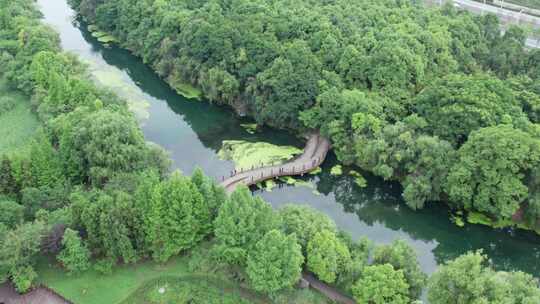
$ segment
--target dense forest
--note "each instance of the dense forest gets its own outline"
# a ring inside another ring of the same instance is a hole
[[[210,101],[227,104],[254,117],[257,122],[295,130],[318,129],[331,139],[338,158],[345,164],[354,164],[387,180],[398,180],[403,186],[403,197],[412,209],[422,208],[429,201],[445,201],[454,209],[483,214],[484,221],[499,226],[518,224],[540,230],[540,175],[538,171],[540,163],[540,50],[524,50],[525,31],[517,26],[501,32],[498,19],[494,15],[475,16],[448,5],[439,10],[425,8],[419,1],[385,0],[304,0],[189,0],[138,1],[132,0],[69,0],[86,21],[115,36],[121,44],[143,59],[174,88],[186,82],[199,86]]]
[[[44,256],[52,258],[69,273],[76,274],[92,268],[107,275],[116,264],[127,264],[149,259],[163,263],[198,246],[204,240],[212,242],[212,255],[215,261],[230,268],[239,284],[247,284],[255,290],[273,297],[281,290],[293,288],[304,270],[310,271],[321,280],[351,295],[360,303],[411,303],[429,286],[428,297],[433,304],[455,303],[456,298],[465,303],[537,303],[540,299],[537,279],[523,272],[496,272],[481,253],[470,253],[444,265],[429,279],[420,269],[414,250],[404,241],[375,246],[367,239],[354,240],[337,228],[334,222],[325,215],[307,207],[293,205],[277,210],[243,187],[229,196],[199,169],[191,177],[169,172],[169,160],[161,149],[145,142],[140,129],[123,100],[111,92],[95,85],[90,79],[86,67],[74,56],[61,51],[58,37],[54,30],[42,24],[34,0],[0,0],[0,77],[5,78],[11,87],[31,96],[33,109],[41,124],[28,153],[2,156],[0,166],[0,282],[10,279],[20,293],[29,290],[39,274],[34,270],[38,259]],[[518,134],[531,149],[535,140],[526,129],[516,129],[508,123],[473,133],[463,149],[471,150],[477,146],[466,146],[471,141],[485,142],[485,135],[508,140],[507,134]],[[427,124],[423,118],[412,116],[403,121],[396,121],[394,127]],[[333,88],[327,91],[348,98],[369,93]],[[532,156],[523,151],[523,164],[530,164]],[[438,141],[437,137],[425,137],[427,142]],[[376,96],[376,100],[387,101],[388,97]],[[382,106],[373,102],[373,108]]]

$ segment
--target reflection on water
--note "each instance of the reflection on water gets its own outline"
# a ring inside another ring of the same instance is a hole
[[[398,238],[406,239],[413,245],[419,255],[422,268],[428,272],[434,271],[436,265],[470,250],[484,249],[499,269],[518,269],[540,276],[540,237],[532,233],[508,230],[496,230],[486,227],[471,225],[460,228],[451,223],[448,217],[448,210],[443,204],[433,203],[423,210],[414,212],[406,207],[400,196],[401,189],[398,184],[386,182],[367,173],[362,173],[368,182],[367,188],[359,188],[349,175],[333,176],[329,174],[331,168],[336,162],[332,155],[324,164],[322,175],[305,177],[313,183],[315,190],[308,187],[293,187],[285,185],[270,192],[256,192],[278,208],[286,203],[306,203],[331,216],[341,228],[349,232],[355,237],[366,236],[379,243],[387,243]],[[88,63],[95,76],[116,92],[130,100],[131,108],[139,118],[146,139],[159,144],[169,151],[174,162],[174,167],[188,174],[198,165],[208,174],[217,178],[228,174],[233,168],[233,163],[219,159],[217,155],[223,140],[235,139],[270,142],[276,144],[301,145],[291,134],[270,129],[251,135],[239,125],[244,122],[227,109],[204,102],[190,101],[176,94],[147,66],[128,52],[115,47],[105,48],[82,27],[73,21],[73,13],[64,0],[39,0],[46,21],[60,32],[63,48],[78,55]]]

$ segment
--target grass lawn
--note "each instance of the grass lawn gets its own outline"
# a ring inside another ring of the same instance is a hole
[[[38,275],[37,283],[42,284],[54,290],[67,299],[78,304],[149,304],[202,303],[206,304],[221,303],[241,304],[246,303],[275,303],[324,304],[328,303],[325,297],[312,290],[295,290],[282,293],[273,302],[264,296],[237,284],[228,270],[216,265],[209,256],[211,243],[204,243],[187,255],[175,257],[165,264],[159,264],[151,261],[139,263],[134,265],[123,265],[114,268],[111,274],[103,275],[92,269],[81,274],[69,276],[52,260],[42,259],[36,268]]]
[[[0,78],[0,155],[6,154],[10,155],[15,154],[25,153],[29,146],[30,141],[39,125],[39,122],[35,114],[31,112],[30,101],[28,97],[18,92],[9,89],[6,84],[5,80]],[[7,106],[8,102],[12,106]]]
[[[126,299],[122,304],[145,304],[154,303],[158,304],[173,303],[212,304],[245,304],[252,303],[248,297],[244,298],[241,292],[235,288],[229,289],[227,285],[232,284],[219,280],[212,280],[203,276],[201,277],[194,276],[192,277],[162,277],[158,279],[150,281],[144,284]]]

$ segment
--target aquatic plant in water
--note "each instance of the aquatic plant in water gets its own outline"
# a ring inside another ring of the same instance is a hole
[[[342,166],[341,165],[337,165],[333,167],[332,166],[330,174],[336,176],[338,176],[343,174]]]
[[[220,159],[233,161],[237,170],[243,169],[246,170],[255,167],[274,165],[285,163],[303,152],[301,149],[291,146],[279,146],[264,142],[251,142],[240,140],[228,140],[223,141],[222,148],[218,153]]]

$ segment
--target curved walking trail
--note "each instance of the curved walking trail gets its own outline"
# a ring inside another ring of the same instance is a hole
[[[357,304],[354,300],[342,294],[341,292],[325,283],[317,279],[314,275],[310,273],[304,272],[301,277],[309,283],[310,287],[318,291],[334,302],[344,304]]]
[[[226,190],[229,193],[233,192],[238,185],[244,185],[249,186],[270,179],[282,176],[287,176],[302,175],[316,169],[324,160],[330,148],[330,141],[317,133],[313,133],[309,137],[304,150],[303,154],[286,163],[273,166],[269,166],[257,168],[250,170],[238,172],[230,177],[222,181],[221,184]]]

